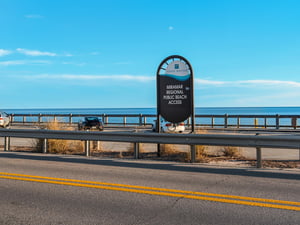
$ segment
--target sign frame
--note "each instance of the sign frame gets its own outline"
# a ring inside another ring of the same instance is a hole
[[[171,116],[170,117],[166,115],[169,109],[174,109],[178,108],[181,115],[178,117],[185,118],[181,122],[189,118],[191,119],[191,129],[193,134],[195,130],[195,123],[194,100],[194,79],[193,70],[191,65],[189,61],[185,58],[179,55],[171,55],[164,59],[160,64],[157,70],[156,76],[157,94],[157,122],[156,126],[159,133],[161,129],[161,117],[172,123],[175,121],[170,121],[167,119],[173,120],[173,119],[177,122],[179,122],[177,117]],[[174,70],[177,75],[171,74],[166,74],[163,72],[170,72],[170,67],[179,67],[179,65],[184,67],[184,70]],[[183,99],[181,100],[172,100],[174,104],[178,104],[178,106],[166,106],[171,103],[166,104],[167,99],[175,99],[174,96],[178,99]],[[170,82],[170,81],[175,80],[175,85],[166,85],[166,82]],[[172,92],[176,94],[178,93],[183,95],[167,95]],[[180,88],[176,90],[166,90],[167,89],[173,89],[173,87],[176,89],[176,86]],[[164,78],[168,76],[171,77],[176,77],[175,79],[169,78]],[[185,71],[182,74],[181,71]],[[169,79],[167,81],[164,80]]]

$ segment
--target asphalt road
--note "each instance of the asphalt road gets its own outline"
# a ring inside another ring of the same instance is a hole
[[[110,159],[88,158],[77,156],[45,155],[40,154],[5,152],[0,151],[0,224],[106,224],[140,224],[205,224],[209,225],[228,224],[282,224],[287,225],[300,224],[300,170],[276,170],[240,168],[210,167],[202,165],[140,160]]]

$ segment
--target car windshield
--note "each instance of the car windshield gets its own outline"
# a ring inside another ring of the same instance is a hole
[[[98,121],[98,118],[96,117],[87,117],[86,120],[89,121]]]

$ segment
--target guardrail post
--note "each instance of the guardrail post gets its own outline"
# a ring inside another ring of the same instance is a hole
[[[161,144],[157,144],[157,157],[161,157]]]
[[[124,116],[123,119],[123,125],[126,126],[126,116]]]
[[[88,156],[86,157],[90,156],[90,141],[89,140],[85,140],[85,156]]]
[[[280,118],[279,120],[280,117],[277,113],[276,115],[276,129],[279,129],[280,127]]]
[[[256,150],[257,163],[256,166],[257,168],[261,168],[262,166],[262,155],[261,148],[259,147],[257,147]]]
[[[10,137],[5,137],[4,140],[4,151],[10,151]]]
[[[48,139],[45,138],[43,141],[43,153],[46,153],[44,154],[48,153]]]
[[[258,168],[262,168],[262,152],[260,147],[256,147],[256,162],[257,160],[256,167]],[[256,133],[256,136],[260,135],[258,134],[260,133]]]
[[[214,128],[214,117],[211,117],[211,127]]]
[[[190,147],[191,153],[191,163],[194,163],[196,160],[196,146],[195,145],[191,145]]]
[[[225,114],[224,117],[224,128],[227,128],[228,126],[228,114]]]
[[[240,117],[237,117],[237,128],[240,128]]]
[[[134,145],[134,157],[135,159],[139,159],[139,146],[140,148],[139,143],[135,142]]]

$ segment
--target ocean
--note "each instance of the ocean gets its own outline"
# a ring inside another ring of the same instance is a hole
[[[71,114],[75,115],[78,114],[83,115],[88,114],[99,115],[99,117],[104,114],[109,115],[137,115],[141,114],[146,115],[156,115],[156,108],[42,108],[40,109],[4,109],[2,110],[10,114],[53,114],[51,115],[59,114]],[[195,107],[195,115],[222,115],[226,114],[231,115],[268,115],[272,116],[279,115],[293,115],[300,116],[300,107]],[[251,118],[240,118],[240,125],[254,125],[254,122],[263,127],[266,122],[268,126],[275,126],[276,122],[275,118],[270,118],[265,122],[263,118],[256,118],[254,116]],[[207,125],[211,124],[211,118],[196,118],[194,123],[199,124]],[[123,117],[109,117],[109,123],[123,123]],[[280,125],[291,126],[291,118],[280,118]],[[224,126],[224,118],[215,118],[213,123],[217,126]],[[228,118],[228,124],[233,126],[238,123],[237,118]],[[135,117],[133,118],[127,118],[126,121],[130,123],[139,123],[139,117]],[[27,117],[25,121],[35,122],[37,121],[37,117]],[[154,123],[155,117],[147,118],[147,123]],[[74,117],[72,121],[76,123],[83,119],[80,117]],[[42,121],[49,121],[53,119],[53,117],[43,117]],[[16,116],[14,117],[15,121],[21,121],[25,118]],[[59,120],[67,122],[68,118],[64,117],[65,118],[58,118]],[[297,119],[297,125],[300,126],[300,119]]]
[[[35,109],[4,109],[2,110],[10,114],[63,114],[156,114],[156,108],[43,108],[39,109],[37,108]],[[220,115],[224,114],[233,115],[286,115],[300,115],[300,107],[195,107],[195,115]]]

